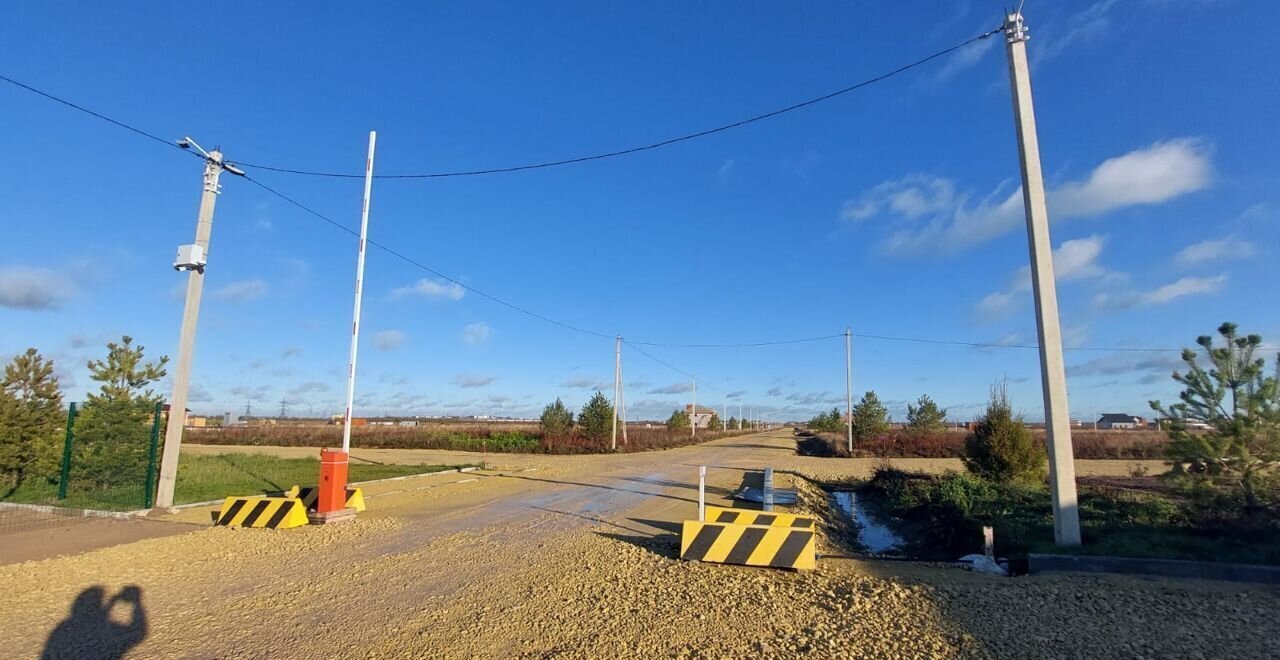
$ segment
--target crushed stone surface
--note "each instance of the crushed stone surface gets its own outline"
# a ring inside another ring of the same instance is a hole
[[[801,491],[801,508],[819,513],[825,504],[803,475],[829,480],[861,476],[855,464],[809,466],[788,453],[790,433],[773,432],[664,452],[618,456],[520,458],[473,475],[443,475],[371,485],[370,510],[350,524],[282,530],[193,527],[191,533],[139,541],[65,557],[0,566],[1,604],[0,657],[39,657],[52,632],[63,657],[96,657],[104,636],[129,629],[131,606],[118,597],[92,622],[68,617],[76,596],[97,585],[109,599],[136,585],[146,633],[124,656],[140,658],[655,658],[793,657],[1082,658],[1280,658],[1280,589],[1256,585],[1110,576],[1051,575],[1002,579],[931,564],[840,559],[839,529],[823,540],[818,571],[794,572],[677,561],[679,520],[696,517],[697,464],[709,467],[708,503],[724,505],[749,470],[770,465],[799,474],[779,477]]]

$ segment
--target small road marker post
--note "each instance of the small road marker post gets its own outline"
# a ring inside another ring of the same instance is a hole
[[[698,508],[698,518],[700,522],[705,521],[705,490],[706,466],[699,466],[699,473]]]
[[[766,467],[764,471],[762,493],[763,491],[762,502],[763,511],[772,512],[774,508],[774,490],[773,467]]]

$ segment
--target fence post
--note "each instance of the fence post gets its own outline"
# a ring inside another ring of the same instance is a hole
[[[70,474],[71,462],[71,455],[73,447],[73,430],[74,424],[77,414],[77,404],[71,401],[69,408],[67,424],[64,443],[64,451],[62,459],[59,483],[59,489],[58,500],[65,500],[67,497],[68,483]]]
[[[160,428],[160,422],[163,411],[163,402],[157,402],[155,407],[149,445],[147,470],[146,474],[144,498],[144,509],[153,508],[155,495],[156,461]]]

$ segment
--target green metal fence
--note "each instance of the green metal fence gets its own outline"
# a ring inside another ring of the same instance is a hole
[[[163,410],[158,402],[151,411],[134,403],[91,403],[70,405],[57,492],[57,505],[78,508],[113,510],[129,510],[150,508],[154,503],[159,437]]]

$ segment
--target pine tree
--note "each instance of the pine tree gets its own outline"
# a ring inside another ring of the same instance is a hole
[[[558,396],[555,401],[544,408],[540,419],[542,432],[545,438],[562,438],[567,436],[571,433],[574,422],[574,417],[572,412],[568,410]]]
[[[1012,483],[1033,484],[1043,481],[1046,475],[1046,455],[1044,445],[1035,441],[1020,417],[1015,416],[1007,392],[1007,385],[1002,382],[992,386],[988,407],[971,435],[966,439],[964,463],[969,471],[983,478],[1000,483]]]
[[[856,440],[866,440],[873,439],[887,432],[889,424],[887,410],[874,391],[868,391],[852,409],[852,418],[853,434]],[[834,412],[838,415],[838,410]]]
[[[1235,484],[1247,509],[1254,510],[1262,504],[1265,496],[1276,497],[1280,485],[1280,355],[1276,355],[1276,368],[1273,376],[1267,376],[1265,359],[1254,357],[1263,342],[1259,335],[1238,336],[1236,324],[1224,323],[1217,329],[1223,340],[1223,346],[1214,346],[1212,336],[1201,336],[1197,340],[1209,362],[1207,372],[1198,362],[1196,351],[1183,350],[1182,357],[1187,366],[1187,373],[1174,372],[1171,377],[1184,387],[1179,402],[1164,409],[1158,401],[1151,401],[1152,408],[1166,417],[1165,424],[1171,440],[1168,454],[1178,467],[1187,463],[1203,472],[1203,478],[1220,485]],[[1209,425],[1209,431],[1194,433],[1188,430],[1188,422],[1202,422]]]
[[[721,421],[717,414],[713,412],[708,422],[707,429],[711,431],[719,431],[723,430]]]
[[[168,356],[162,356],[157,363],[144,363],[144,346],[132,346],[133,338],[123,335],[121,343],[107,342],[108,354],[106,360],[94,360],[87,363],[92,379],[101,383],[100,394],[88,394],[89,403],[99,404],[111,401],[135,402],[150,407],[162,399],[147,387],[167,375],[164,366],[168,361]]]
[[[935,402],[927,395],[921,395],[916,405],[908,404],[906,423],[908,429],[923,434],[937,433],[945,429],[946,409],[939,409]]]
[[[690,424],[689,416],[684,410],[676,409],[670,416],[666,423],[669,430],[688,429]]]
[[[17,356],[5,367],[3,379],[0,383],[0,468],[8,483],[6,497],[12,494],[30,477],[52,478],[57,472],[61,453],[58,438],[64,429],[63,401],[58,381],[53,371],[53,362],[45,359],[32,347],[24,353]]]
[[[145,362],[145,347],[133,345],[132,337],[124,336],[120,343],[107,342],[107,358],[88,362],[90,377],[101,384],[99,392],[88,394],[83,413],[77,418],[72,459],[72,478],[103,489],[119,485],[140,486],[144,484],[151,427],[156,405],[163,399],[148,387],[166,375],[167,357],[162,357],[156,362]],[[185,411],[171,411],[171,414],[185,415]]]
[[[615,417],[614,408],[601,392],[597,391],[584,406],[578,417],[578,426],[584,436],[598,440],[610,436]]]
[[[732,415],[728,420],[727,425],[727,429],[731,430],[735,430],[739,428],[739,421]]]

